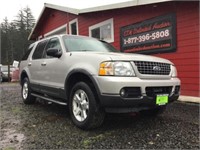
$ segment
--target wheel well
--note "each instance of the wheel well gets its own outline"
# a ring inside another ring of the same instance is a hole
[[[67,78],[69,79],[67,79],[65,87],[66,87],[67,99],[69,99],[70,93],[70,91],[75,84],[82,81],[83,82],[87,83],[90,87],[94,93],[96,97],[98,97],[97,90],[95,87],[95,86],[91,78],[87,75],[83,73],[74,73],[70,75],[71,76]]]
[[[21,86],[24,79],[25,78],[29,76],[27,74],[24,70],[21,74],[20,78],[20,82]]]

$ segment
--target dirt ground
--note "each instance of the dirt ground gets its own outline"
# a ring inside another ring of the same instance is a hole
[[[6,150],[23,149],[176,149],[200,149],[199,132],[199,104],[176,102],[168,106],[166,111],[162,115],[155,118],[142,117],[140,114],[107,114],[106,118],[103,125],[100,128],[89,131],[84,131],[77,128],[71,121],[67,107],[54,104],[47,104],[40,100],[39,100],[33,105],[24,105],[20,95],[21,89],[18,83],[4,83],[0,85],[0,124],[1,130],[0,149]]]

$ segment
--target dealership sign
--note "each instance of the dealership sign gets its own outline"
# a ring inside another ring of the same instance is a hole
[[[120,30],[120,34],[121,40],[120,38],[121,50],[123,52],[127,52],[132,53],[130,52],[143,53],[158,53],[175,51],[176,49],[176,18],[175,14],[170,14],[166,15],[153,18],[137,23],[123,27]]]

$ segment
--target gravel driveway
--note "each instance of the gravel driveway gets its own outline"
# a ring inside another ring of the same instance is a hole
[[[108,114],[103,125],[99,128],[91,131],[84,131],[79,129],[73,125],[70,119],[68,110],[65,106],[61,106],[54,104],[47,104],[40,100],[39,99],[35,105],[24,105],[20,95],[20,85],[11,83],[9,84],[5,83],[0,85],[0,96],[1,100],[0,107],[0,113],[1,133],[0,146],[3,150],[26,149],[173,149],[177,148],[182,149],[200,149],[199,132],[199,105],[186,103],[176,102],[170,105],[164,114],[156,118],[149,118],[140,116],[140,114],[125,114],[121,115],[117,114]]]

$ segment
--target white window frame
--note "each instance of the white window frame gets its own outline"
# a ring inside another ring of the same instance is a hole
[[[61,30],[65,29],[67,35],[67,24],[65,24],[61,26],[45,34],[44,33],[44,37],[47,37],[55,34],[55,33],[60,31]]]
[[[69,24],[69,34],[72,34],[71,24],[76,23],[77,35],[79,35],[78,22],[78,18],[75,19],[70,21]]]
[[[110,23],[111,25],[111,39],[109,40],[104,40],[109,43],[110,43],[114,42],[114,29],[113,18],[106,20],[97,24],[93,25],[89,27],[89,36],[92,37],[92,32],[91,31],[96,28],[100,28],[100,27]]]

